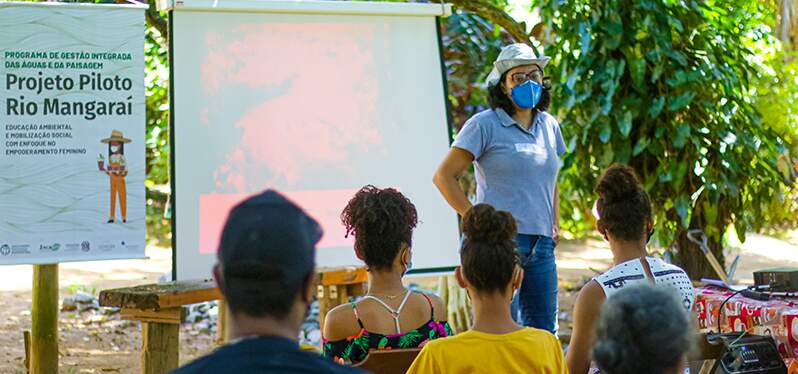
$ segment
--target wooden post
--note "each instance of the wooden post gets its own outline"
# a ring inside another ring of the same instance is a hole
[[[179,364],[179,331],[180,325],[172,323],[142,322],[142,339],[141,372],[144,374],[165,374],[177,368]]]
[[[230,318],[231,318],[229,309],[224,299],[219,299],[217,306],[218,310],[217,321],[217,328],[216,345],[222,345],[226,343],[230,340]]]
[[[37,374],[58,373],[58,330],[57,326],[58,320],[58,264],[48,264],[46,265],[33,265],[33,279],[32,318],[30,373]]]
[[[330,299],[330,286],[326,286],[319,284],[317,287],[317,297],[319,304],[319,327],[323,330],[327,312],[335,306]]]

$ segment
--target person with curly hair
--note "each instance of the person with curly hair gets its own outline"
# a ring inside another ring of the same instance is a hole
[[[489,108],[467,119],[433,177],[434,183],[450,206],[462,216],[470,209],[472,204],[456,179],[473,164],[476,183],[476,203],[486,203],[511,213],[516,220],[518,231],[516,241],[525,275],[524,281],[513,303],[514,317],[525,326],[540,328],[556,333],[557,327],[558,278],[554,252],[559,238],[559,196],[557,184],[561,161],[566,149],[558,121],[547,111],[551,100],[550,86],[544,75],[544,69],[549,61],[548,57],[537,56],[529,45],[518,43],[503,47],[487,79]]]
[[[599,196],[596,205],[599,217],[597,221],[597,229],[609,243],[613,256],[614,266],[589,282],[581,289],[574,304],[572,336],[567,355],[567,363],[571,374],[584,374],[589,372],[591,359],[590,352],[593,345],[596,319],[604,302],[626,287],[643,284],[653,284],[660,285],[677,294],[684,310],[691,310],[695,299],[692,283],[684,270],[674,265],[666,263],[660,259],[648,256],[646,246],[653,231],[653,222],[650,198],[640,183],[634,170],[627,165],[613,164],[605,171],[596,184],[595,190]]]
[[[516,221],[508,211],[498,211],[488,204],[477,204],[465,214],[463,224],[464,240],[460,251],[461,265],[454,272],[459,285],[466,289],[473,305],[474,324],[472,330],[447,338],[429,342],[422,350],[408,371],[409,374],[464,373],[567,373],[559,340],[551,333],[545,330],[522,326],[516,323],[511,314],[511,303],[514,291],[521,286],[524,276],[516,249]]]
[[[639,373],[660,374],[679,374],[684,372],[688,354],[693,343],[692,336],[694,330],[690,328],[689,315],[673,291],[663,287],[644,284],[622,289],[606,302],[602,308],[597,325],[597,342],[593,350],[593,356],[602,374],[635,374]]]
[[[355,235],[355,255],[366,264],[369,276],[368,294],[359,301],[336,307],[327,314],[323,328],[323,355],[340,363],[358,363],[364,360],[371,349],[380,350],[421,347],[430,340],[451,335],[451,330],[445,319],[447,312],[444,304],[439,297],[411,291],[402,282],[404,276],[411,267],[412,255],[412,233],[418,222],[416,207],[408,198],[393,188],[382,189],[368,185],[358,191],[341,213],[341,219],[348,235]]]

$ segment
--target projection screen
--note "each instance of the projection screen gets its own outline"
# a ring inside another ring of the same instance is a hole
[[[180,0],[160,5],[171,10],[170,60],[172,101],[171,138],[175,279],[208,278],[214,262],[221,231],[229,209],[247,196],[271,187],[285,194],[322,223],[325,233],[318,247],[317,266],[359,265],[353,250],[353,237],[346,237],[339,216],[347,202],[361,186],[396,187],[416,205],[419,221],[413,240],[414,270],[439,271],[458,264],[458,232],[456,215],[431,183],[432,175],[448,149],[450,140],[437,17],[449,15],[450,5],[427,4],[306,1],[301,2]]]

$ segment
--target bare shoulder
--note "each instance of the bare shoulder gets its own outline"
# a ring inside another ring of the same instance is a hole
[[[595,280],[590,280],[580,291],[574,305],[574,319],[588,319],[592,321],[598,314],[604,302],[606,297],[602,288]]]
[[[432,304],[434,311],[433,315],[433,319],[437,321],[447,321],[448,315],[446,305],[440,297],[436,295],[432,294],[427,294]]]
[[[323,335],[325,339],[332,341],[345,339],[350,336],[356,335],[361,330],[351,304],[342,304],[329,311],[326,316],[323,328]]]
[[[576,302],[591,305],[599,304],[599,308],[603,302],[605,298],[604,292],[601,286],[595,280],[591,280],[583,286],[578,295]]]

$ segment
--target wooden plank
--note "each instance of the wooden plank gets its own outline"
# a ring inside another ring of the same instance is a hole
[[[183,292],[176,292],[165,294],[159,296],[159,304],[161,308],[167,308],[203,302],[222,299],[222,295],[218,288],[214,284],[212,288],[201,289],[192,291],[187,293]]]
[[[100,306],[140,309],[159,309],[219,299],[221,295],[213,280],[206,280],[177,281],[106,290],[101,291],[99,296]]]
[[[317,269],[320,284],[325,285],[343,285],[363,283],[368,282],[368,273],[364,267],[337,267],[333,268],[321,268]]]
[[[159,309],[168,308],[202,302],[221,299],[222,295],[212,279],[204,280],[177,281],[106,290],[100,291],[99,300],[101,306],[136,309]],[[338,267],[334,268],[317,268],[319,283],[323,285],[346,285],[367,283],[368,274],[364,267]]]
[[[136,320],[144,322],[160,323],[165,324],[180,324],[182,308],[180,307],[173,308],[156,310],[148,309],[143,310],[141,309],[123,308],[120,313],[122,319],[129,320]]]
[[[177,324],[171,324],[142,322],[142,343],[141,364],[142,374],[165,374],[177,368],[179,364],[179,330],[180,326]]]
[[[30,372],[34,374],[49,374],[58,372],[58,264],[49,264],[47,265],[33,265],[33,287],[32,310],[31,355]]]

